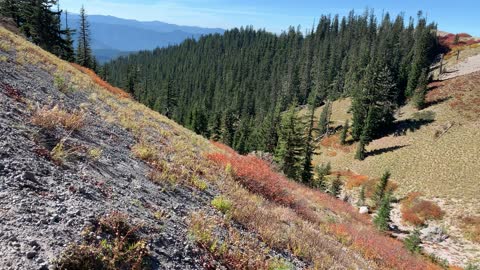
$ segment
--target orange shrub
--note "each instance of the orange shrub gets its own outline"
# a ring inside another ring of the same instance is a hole
[[[125,98],[131,98],[130,94],[119,88],[113,86],[101,79],[94,71],[74,63],[71,63],[71,65],[79,70],[84,73],[90,76],[91,78],[96,84],[110,92],[120,97]]]
[[[401,204],[401,209],[402,219],[406,222],[410,224],[418,226],[424,224],[428,220],[436,219],[440,219],[443,217],[444,213],[438,205],[433,202],[424,200],[420,198],[421,194],[417,192],[409,194],[406,199],[403,200]]]
[[[347,153],[351,152],[351,146],[345,145],[341,145],[339,135],[331,135],[333,136],[328,136],[324,138],[320,141],[320,144],[324,147],[329,147],[334,149],[343,151],[343,152]]]
[[[350,190],[354,188],[359,187],[363,185],[367,182],[368,178],[368,176],[362,175],[357,174],[349,170],[345,171],[340,171],[334,172],[331,174],[338,176],[338,175],[346,178],[346,182],[345,187]]]
[[[420,256],[412,254],[404,248],[403,243],[377,231],[371,224],[370,218],[365,215],[360,215],[356,209],[347,203],[319,191],[311,189],[301,184],[291,181],[284,176],[271,170],[267,163],[253,156],[241,156],[226,146],[214,143],[225,152],[221,153],[212,153],[207,155],[208,158],[218,164],[225,166],[232,174],[235,179],[251,192],[261,195],[268,200],[290,208],[296,212],[298,216],[314,224],[325,227],[327,231],[332,234],[341,242],[359,251],[368,259],[377,263],[381,268],[392,269],[441,269],[435,265],[426,261]],[[334,213],[339,221],[332,223],[326,224],[324,216],[316,211],[318,207],[329,212]]]

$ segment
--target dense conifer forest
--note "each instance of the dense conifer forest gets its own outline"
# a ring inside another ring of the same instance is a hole
[[[190,39],[177,46],[141,52],[115,60],[105,65],[102,76],[115,85],[130,91],[136,99],[202,135],[226,143],[242,153],[258,150],[274,153],[290,177],[308,181],[311,170],[310,166],[315,129],[324,130],[324,126],[314,126],[313,108],[341,97],[353,97],[353,106],[352,138],[361,142],[357,154],[358,159],[364,158],[364,146],[381,133],[380,128],[390,125],[397,107],[416,95],[422,82],[421,75],[425,73],[439,49],[436,37],[436,24],[427,22],[420,11],[417,18],[406,20],[402,14],[393,18],[387,13],[378,19],[371,10],[358,15],[352,11],[347,17],[322,16],[317,26],[303,34],[301,29],[292,27],[279,35],[248,27],[226,31],[224,35],[209,35],[196,40]],[[303,106],[308,106],[310,114],[300,119],[294,111]]]

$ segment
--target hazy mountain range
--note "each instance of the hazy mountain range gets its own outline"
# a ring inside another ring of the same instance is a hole
[[[159,47],[163,47],[180,43],[184,40],[191,37],[198,38],[203,35],[214,33],[223,33],[225,30],[218,28],[204,28],[192,26],[183,26],[156,21],[147,22],[143,22],[135,20],[123,19],[111,16],[95,15],[89,15],[88,20],[90,27],[93,51],[99,61],[104,62],[116,57],[140,50],[149,50]],[[77,29],[79,24],[79,14],[68,14],[68,24],[70,28]]]

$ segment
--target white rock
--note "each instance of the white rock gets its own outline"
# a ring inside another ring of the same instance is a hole
[[[361,206],[359,209],[359,213],[362,214],[368,214],[369,212],[369,208],[366,206]]]

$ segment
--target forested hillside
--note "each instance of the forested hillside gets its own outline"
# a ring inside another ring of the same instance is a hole
[[[241,153],[258,150],[276,153],[279,163],[288,163],[288,154],[298,164],[303,162],[308,167],[312,141],[313,119],[308,116],[300,122],[294,114],[282,113],[291,107],[308,104],[312,108],[339,97],[350,96],[355,99],[352,108],[354,115],[353,138],[366,144],[379,133],[379,127],[391,124],[394,110],[407,99],[417,95],[416,90],[426,79],[419,79],[437,53],[436,24],[427,22],[420,11],[416,20],[410,18],[408,24],[402,15],[392,18],[388,13],[381,18],[377,18],[372,12],[367,11],[360,16],[351,12],[346,18],[323,16],[313,30],[305,34],[293,27],[279,35],[249,27],[227,31],[224,35],[210,35],[197,40],[188,40],[179,45],[120,58],[107,64],[103,75],[112,83],[128,90],[141,102],[201,134],[232,146]],[[301,177],[299,168],[289,176]]]

